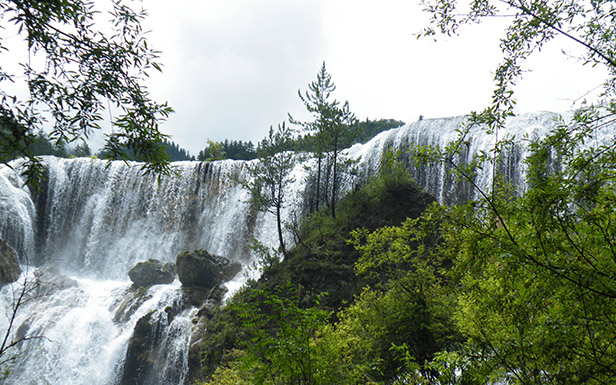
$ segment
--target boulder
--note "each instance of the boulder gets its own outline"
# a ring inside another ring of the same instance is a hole
[[[0,287],[15,282],[19,277],[21,273],[21,269],[19,263],[15,250],[7,243],[3,240],[0,239]]]
[[[129,340],[123,368],[122,376],[119,383],[122,385],[134,385],[147,383],[147,381],[155,370],[156,352],[155,345],[160,342],[160,331],[165,330],[168,325],[159,318],[156,311],[152,311],[139,319],[136,324],[132,335]]]
[[[137,263],[128,273],[129,277],[136,287],[145,287],[158,284],[168,284],[174,281],[176,275],[175,266],[173,263],[162,264],[159,260],[153,259],[149,259],[146,261]]]
[[[212,255],[204,250],[198,250],[191,252],[187,251],[177,256],[176,264],[178,277],[183,286],[188,287],[197,287],[209,290],[220,284],[228,281],[234,277],[241,269],[241,264],[232,262],[226,258]]]
[[[69,277],[63,275],[58,268],[54,267],[47,267],[34,270],[36,295],[50,295],[62,290],[78,286],[78,282]]]
[[[179,356],[173,355],[176,350],[177,341],[173,338],[179,333],[176,328],[174,332],[173,320],[180,311],[180,307],[175,306],[168,306],[163,310],[154,310],[141,317],[136,323],[131,336],[129,340],[123,365],[122,374],[117,383],[123,385],[164,384],[179,383],[179,379],[183,377],[185,369],[180,360],[175,361]]]

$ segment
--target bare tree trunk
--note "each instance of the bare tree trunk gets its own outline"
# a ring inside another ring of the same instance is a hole
[[[315,206],[316,210],[314,211],[319,211],[320,190],[321,177],[322,161],[322,155],[319,155],[318,159],[317,172],[316,190],[315,199]]]
[[[284,257],[286,258],[287,254],[287,252],[285,246],[282,232],[281,213],[281,204],[277,204],[276,208],[277,226],[280,245],[280,247]]]
[[[337,161],[338,153],[337,146],[334,146],[333,161],[333,171],[332,182],[331,205],[331,210],[332,218],[335,218],[336,215],[335,210],[336,201],[337,179]]]

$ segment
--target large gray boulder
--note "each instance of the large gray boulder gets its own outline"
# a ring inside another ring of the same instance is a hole
[[[146,261],[137,263],[128,273],[129,277],[136,287],[145,287],[158,284],[168,284],[174,281],[176,275],[175,266],[173,263],[162,264],[158,259],[149,259]]]
[[[209,290],[220,284],[231,280],[241,269],[241,264],[232,262],[223,257],[212,255],[204,250],[198,250],[191,252],[187,251],[177,256],[176,264],[178,277],[184,287],[197,287]]]
[[[19,277],[21,273],[21,270],[16,252],[10,245],[3,240],[0,239],[0,287],[15,282]]]

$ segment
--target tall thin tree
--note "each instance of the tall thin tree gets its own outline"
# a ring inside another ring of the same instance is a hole
[[[271,126],[268,136],[260,142],[257,151],[258,161],[248,168],[250,179],[241,182],[251,191],[251,202],[258,211],[266,211],[276,215],[279,242],[281,252],[285,257],[287,253],[283,233],[282,210],[285,204],[287,187],[294,181],[291,172],[294,166],[294,153],[285,150],[292,137],[291,131],[284,122],[274,130]]]
[[[299,90],[298,95],[308,110],[313,116],[313,120],[306,122],[299,121],[289,116],[291,123],[301,125],[306,135],[313,137],[313,154],[317,161],[315,196],[315,210],[319,209],[321,196],[325,195],[325,200],[330,207],[332,216],[335,217],[335,204],[337,197],[340,153],[343,141],[352,133],[352,128],[356,120],[354,114],[350,112],[349,105],[346,101],[342,104],[331,96],[336,87],[323,62],[320,70],[317,75],[317,79],[309,84],[308,90],[303,93]],[[331,183],[327,183],[323,186],[324,167],[331,167]]]

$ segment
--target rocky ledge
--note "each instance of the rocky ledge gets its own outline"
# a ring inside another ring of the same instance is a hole
[[[241,264],[232,262],[223,257],[213,255],[204,250],[197,250],[192,252],[187,251],[177,256],[176,262],[178,277],[183,287],[198,287],[203,289],[210,290],[218,285],[231,280],[241,269]]]
[[[173,263],[162,264],[158,259],[148,259],[147,261],[138,263],[128,272],[129,277],[136,287],[145,287],[158,284],[168,284],[174,281],[176,274],[176,269]]]
[[[19,277],[21,273],[21,269],[19,265],[18,258],[15,250],[7,243],[3,240],[0,239],[0,287],[15,282]]]
[[[192,307],[199,308],[194,317],[188,361],[189,369],[188,377],[192,376],[190,371],[199,366],[200,353],[198,348],[201,336],[205,333],[205,326],[223,300],[227,290],[222,284],[232,279],[241,269],[241,264],[231,262],[226,258],[213,255],[204,250],[197,250],[178,254],[174,270],[171,263],[163,265],[159,260],[150,260],[138,264],[128,273],[136,288],[140,288],[135,295],[143,297],[143,292],[149,285],[173,282],[176,273],[182,285],[182,303],[148,313],[138,320],[128,344],[120,385],[131,385],[152,383],[152,379],[160,375],[160,362],[165,361],[160,356],[162,346],[166,343],[165,336],[170,332],[174,318],[182,312]],[[173,270],[172,275],[166,274]]]

